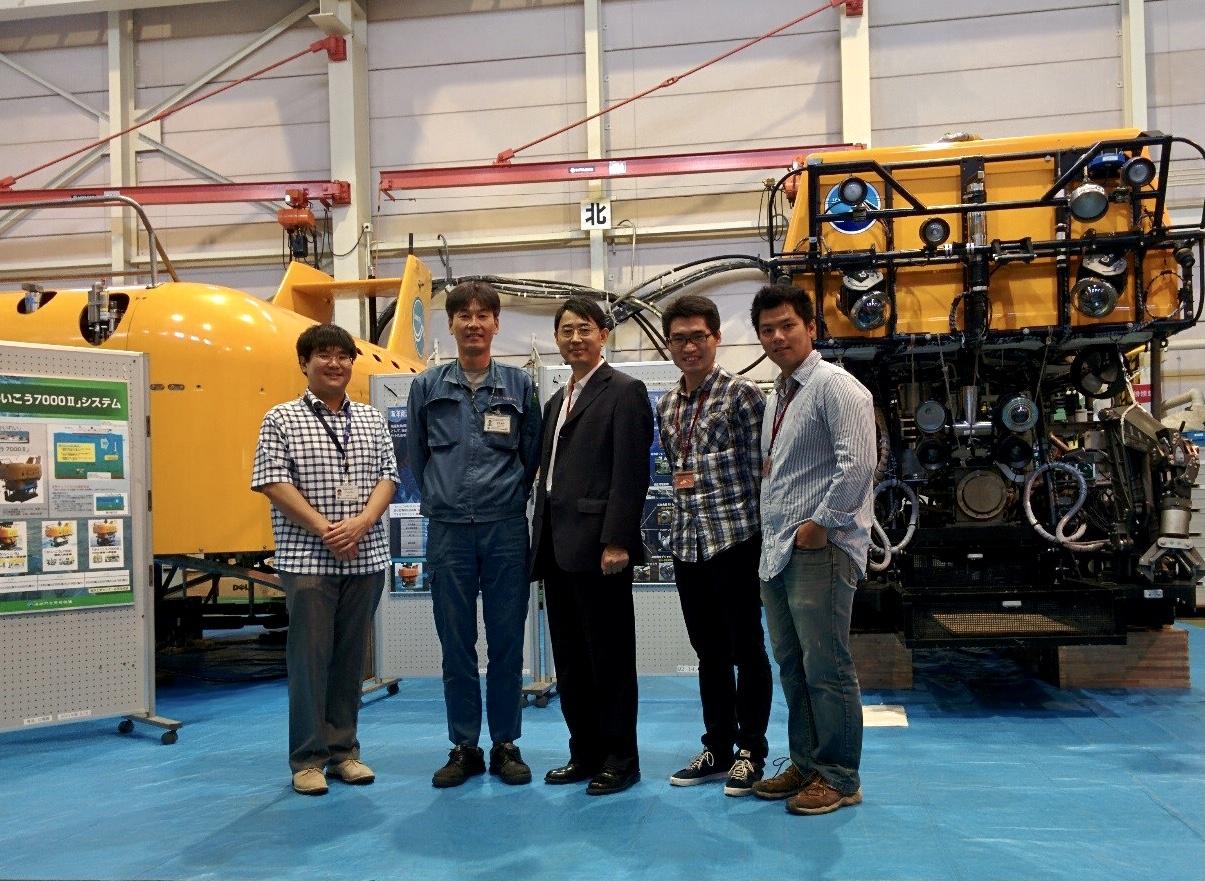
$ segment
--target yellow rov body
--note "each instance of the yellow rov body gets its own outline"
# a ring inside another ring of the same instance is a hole
[[[822,305],[822,337],[848,341],[904,335],[961,333],[966,330],[966,304],[976,280],[968,277],[967,266],[979,262],[986,277],[979,281],[991,299],[980,327],[973,314],[971,332],[1004,332],[1056,328],[1066,331],[1132,330],[1134,325],[1184,318],[1180,274],[1171,248],[1137,251],[1137,236],[1167,222],[1158,169],[1150,155],[1168,139],[1131,130],[1102,130],[1017,138],[960,141],[814,155],[798,178],[796,199],[781,256],[809,255],[805,287],[818,289]],[[1113,304],[1083,293],[1084,308],[1078,308],[1075,283],[1093,274],[1109,279],[1119,295]],[[1101,265],[1103,254],[1125,258],[1125,266]],[[842,201],[843,191],[858,196],[858,180],[865,186],[865,198]],[[868,294],[871,298],[859,312],[855,307]]]
[[[224,286],[172,281],[152,288],[118,287],[104,291],[113,320],[107,332],[97,335],[86,319],[90,292],[84,290],[0,292],[0,338],[23,342],[144,352],[149,355],[154,554],[159,555],[199,554],[224,555],[272,551],[273,545],[266,498],[249,490],[250,471],[262,416],[270,407],[301,394],[306,385],[295,355],[295,340],[307,326],[332,320],[335,296],[388,294],[398,296],[397,315],[386,347],[359,340],[349,396],[367,403],[371,374],[422,371],[427,356],[425,322],[430,313],[430,272],[412,255],[401,278],[341,282],[299,262],[291,264],[271,302]]]

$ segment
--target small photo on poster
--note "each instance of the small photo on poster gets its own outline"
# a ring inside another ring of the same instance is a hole
[[[424,559],[404,559],[393,561],[393,575],[391,587],[391,591],[396,594],[405,593],[421,593],[430,591],[430,572]]]
[[[89,569],[124,568],[124,525],[122,520],[106,519],[88,520],[89,532]]]
[[[104,479],[121,480],[125,478],[124,436],[114,432],[101,430],[85,432],[53,432],[54,476],[56,480],[93,480]]]
[[[29,570],[29,563],[27,525],[24,521],[0,520],[0,576],[26,574]]]
[[[45,425],[0,422],[0,519],[7,517],[15,519],[44,515],[47,507],[46,472],[44,456],[46,451]]]
[[[44,521],[42,525],[42,572],[52,572],[75,571],[79,569],[77,525],[75,521],[66,520],[64,521]]]
[[[120,492],[116,493],[97,493],[94,497],[94,513],[98,515],[121,515],[129,513],[126,493]]]

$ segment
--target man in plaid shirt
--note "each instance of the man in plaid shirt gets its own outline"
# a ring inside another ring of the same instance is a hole
[[[372,783],[375,775],[359,758],[357,723],[362,685],[362,671],[371,620],[379,601],[389,563],[387,537],[381,519],[393,495],[398,476],[393,445],[384,417],[371,406],[350,401],[346,393],[357,351],[354,340],[344,329],[328,324],[309,327],[297,340],[298,365],[307,378],[307,389],[298,399],[273,407],[263,418],[250,485],[271,500],[276,566],[282,579],[290,621],[286,650],[289,679],[289,748],[294,790],[315,796],[327,792],[326,774],[356,785]]]
[[[715,365],[720,336],[720,316],[715,303],[704,296],[684,295],[670,304],[661,318],[674,363],[683,373],[680,383],[658,401],[658,413],[662,445],[672,464],[674,502],[671,545],[678,591],[689,638],[699,660],[700,695],[706,732],[702,738],[703,749],[687,766],[670,777],[671,785],[686,786],[727,778],[724,793],[731,796],[749,795],[753,783],[761,779],[768,747],[766,737],[772,694],[772,678],[763,635],[757,571],[760,548],[758,503],[761,465],[760,434],[766,398],[756,385]]]

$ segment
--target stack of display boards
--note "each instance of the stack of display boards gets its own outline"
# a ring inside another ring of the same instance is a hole
[[[162,743],[174,743],[181,723],[156,716],[149,512],[148,375],[145,354],[0,342],[0,731],[120,716],[119,731],[128,734],[136,720],[163,728]]]

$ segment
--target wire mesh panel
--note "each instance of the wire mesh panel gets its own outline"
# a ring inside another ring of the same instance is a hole
[[[39,459],[36,477],[4,467],[4,502],[0,506],[0,643],[0,731],[116,715],[150,716],[154,710],[154,672],[148,495],[147,374],[144,354],[4,343],[0,349],[0,464]]]

